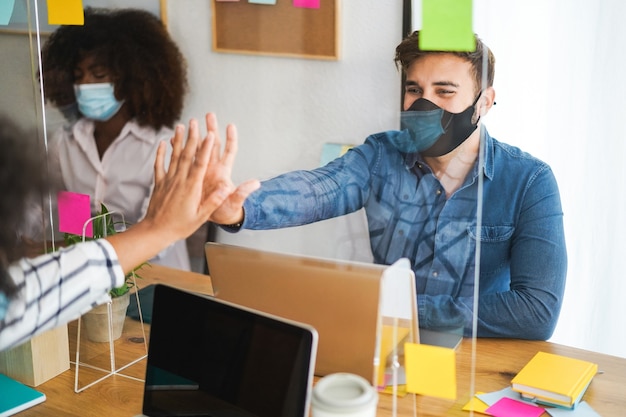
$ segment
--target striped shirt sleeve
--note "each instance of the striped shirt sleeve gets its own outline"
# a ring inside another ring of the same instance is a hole
[[[97,305],[110,301],[109,290],[122,285],[124,281],[124,274],[113,247],[106,240],[102,239],[73,245],[55,252],[30,259],[23,258],[10,266],[8,271],[18,288],[17,294],[10,299],[6,313],[0,321],[0,351],[20,344],[40,333],[66,323],[77,318]]]

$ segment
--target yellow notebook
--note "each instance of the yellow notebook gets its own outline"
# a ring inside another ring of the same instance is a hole
[[[570,408],[577,404],[597,371],[597,364],[560,355],[543,352],[538,352],[522,369],[512,380],[512,389],[521,393],[524,399]]]

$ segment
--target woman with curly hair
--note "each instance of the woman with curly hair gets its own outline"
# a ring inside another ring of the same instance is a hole
[[[148,11],[132,9],[101,9],[87,8],[83,26],[62,26],[52,33],[42,50],[44,92],[48,101],[57,106],[71,122],[71,106],[79,116],[77,122],[55,132],[50,148],[51,172],[62,176],[61,189],[91,195],[92,213],[97,213],[103,203],[111,211],[121,213],[128,224],[137,223],[145,215],[153,183],[152,163],[159,142],[173,137],[173,126],[180,116],[187,87],[185,59],[160,20]],[[173,267],[190,270],[189,258],[184,240],[179,241],[150,261]]]

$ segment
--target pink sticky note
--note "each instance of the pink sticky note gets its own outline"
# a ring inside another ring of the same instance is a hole
[[[485,410],[489,414],[495,417],[540,417],[545,411],[543,408],[519,401],[517,401],[507,397],[503,397],[494,404]]]
[[[69,233],[82,236],[85,223],[91,218],[90,197],[89,195],[64,191],[58,191],[57,198],[59,221],[59,231],[65,233]],[[93,229],[91,221],[85,229],[85,237],[93,237]]]
[[[320,7],[320,0],[293,0],[293,7],[304,8],[319,9]]]

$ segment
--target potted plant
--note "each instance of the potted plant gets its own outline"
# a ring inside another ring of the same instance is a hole
[[[126,275],[125,280],[122,286],[112,289],[109,293],[111,297],[112,327],[111,340],[116,340],[121,337],[127,310],[130,302],[130,290],[135,286],[135,279],[140,276],[135,272],[146,263],[140,265]],[[66,245],[70,245],[88,240],[94,240],[115,234],[117,231],[116,226],[120,224],[125,226],[124,222],[115,222],[111,214],[105,205],[101,203],[101,212],[93,218],[93,232],[92,237],[84,237],[80,235],[64,233],[64,241]],[[82,317],[85,322],[85,328],[88,340],[96,342],[105,342],[109,341],[108,318],[108,304],[102,304],[94,308]]]

